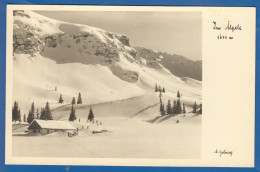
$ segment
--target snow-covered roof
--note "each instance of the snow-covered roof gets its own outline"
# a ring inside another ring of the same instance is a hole
[[[35,122],[43,129],[69,129],[74,130],[75,128],[68,122],[64,121],[48,120],[36,120],[36,119],[30,124],[29,129],[31,125]]]

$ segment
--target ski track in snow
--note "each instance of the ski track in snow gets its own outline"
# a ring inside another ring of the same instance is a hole
[[[154,107],[160,103],[156,103],[152,105],[150,105],[148,106],[134,114],[135,115],[130,116],[130,118],[132,118],[138,115],[139,114],[140,114],[145,111],[149,109]]]

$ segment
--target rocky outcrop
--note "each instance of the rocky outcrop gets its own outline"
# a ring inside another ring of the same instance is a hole
[[[147,67],[159,69],[162,68],[159,62],[160,60],[160,58],[158,54],[152,50],[140,47],[135,47],[136,51],[137,51],[137,55],[135,55],[139,58],[145,59],[146,63],[146,65]]]
[[[123,35],[116,35],[116,38],[124,45],[130,47],[129,38],[127,36]]]
[[[51,35],[50,36],[46,36],[45,39],[45,46],[51,47],[54,48],[57,46],[57,42],[55,36]]]
[[[13,12],[13,16],[20,16],[30,18],[30,16],[24,13],[24,10],[14,10]]]
[[[19,54],[29,54],[33,57],[36,52],[41,52],[43,49],[44,45],[42,41],[42,37],[38,35],[34,32],[35,29],[29,26],[17,21],[16,23],[15,21],[13,32],[13,52]]]
[[[115,75],[128,82],[136,82],[139,77],[138,73],[129,69],[124,69],[120,68],[120,58],[125,58],[131,63],[133,63],[137,53],[135,49],[130,46],[129,39],[127,36],[105,31],[98,28],[94,28],[87,26],[59,22],[33,14],[32,12],[28,13],[22,10],[14,12],[13,43],[13,53],[20,54],[29,54],[32,58],[38,53],[44,57],[49,58],[60,64],[65,63],[71,63],[94,64],[105,65],[111,68],[111,65],[119,66],[116,70],[112,69],[111,70]],[[32,17],[32,20],[27,20]]]

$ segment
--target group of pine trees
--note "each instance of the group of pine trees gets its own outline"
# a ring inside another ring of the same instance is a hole
[[[82,102],[81,93],[78,94],[77,104],[82,104]],[[76,104],[76,101],[74,96],[71,103],[72,105]]]
[[[70,111],[69,121],[73,121],[77,119],[75,109],[72,103],[71,113]],[[93,122],[94,120],[94,114],[91,106],[89,112],[88,117],[88,121]]]
[[[171,105],[171,101],[169,100],[168,99],[168,103],[166,107],[166,111],[164,105],[164,103],[163,105],[161,98],[160,101],[160,113],[162,116],[167,115],[174,115],[184,113],[186,113],[185,105],[184,102],[182,106],[181,107],[181,102],[179,98],[176,102],[176,100],[173,101],[173,105]]]
[[[35,113],[35,108],[34,103],[32,103],[31,108],[29,111],[27,118],[27,122],[30,123],[35,119],[49,120],[53,120],[52,114],[49,106],[49,103],[47,102],[44,108],[41,108],[41,112],[39,113],[38,107]],[[26,117],[24,114],[24,121]]]
[[[30,109],[28,114],[26,118],[26,114],[23,115],[23,122],[31,123],[34,119],[52,120],[53,119],[52,116],[49,105],[49,104],[47,101],[45,108],[42,108],[40,114],[38,108],[37,109],[35,112],[35,107],[34,102],[33,102]],[[18,102],[16,101],[15,100],[14,105],[12,108],[12,121],[16,122],[17,121],[21,122],[22,121],[21,116],[20,108],[18,106]]]
[[[81,93],[78,94],[77,104],[82,104],[82,102]],[[63,94],[60,94],[59,101],[58,101],[61,105],[64,101],[62,95]],[[71,104],[73,105],[76,104],[75,96],[74,98],[73,96]]]
[[[156,82],[155,88],[155,92],[161,92],[165,93],[165,88],[163,86],[161,89],[161,86],[157,86],[157,84]]]
[[[52,114],[49,106],[49,104],[47,101],[45,108],[42,108],[41,110],[40,119],[47,120],[53,120]]]
[[[179,91],[178,90],[177,95],[178,101],[174,100],[173,105],[171,105],[171,101],[169,100],[168,99],[168,103],[166,107],[166,111],[164,105],[162,102],[162,96],[161,91],[159,95],[160,101],[160,110],[159,108],[160,113],[162,116],[167,115],[186,113],[185,105],[184,102],[182,107],[181,104],[180,98],[181,96]]]
[[[202,104],[199,105],[199,107],[196,103],[196,101],[193,106],[193,110],[192,113],[201,114],[202,114]]]
[[[182,105],[180,99],[182,95],[181,95],[179,91],[177,91],[177,98],[179,99],[173,101],[173,105],[171,105],[171,101],[169,100],[165,110],[164,104],[162,102],[162,96],[161,91],[159,95],[160,101],[160,110],[159,108],[160,113],[162,116],[166,115],[179,114],[184,113],[185,115],[186,111],[185,105],[183,102]],[[192,113],[201,114],[202,114],[202,104],[201,104],[198,106],[195,101],[193,108]],[[156,86],[157,88],[157,85]]]

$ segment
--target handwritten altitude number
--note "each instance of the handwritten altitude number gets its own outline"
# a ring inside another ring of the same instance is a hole
[[[219,39],[233,39],[233,36],[228,36],[220,34],[216,37]]]

